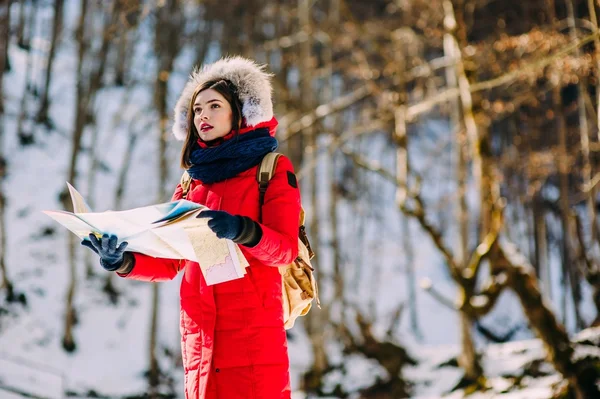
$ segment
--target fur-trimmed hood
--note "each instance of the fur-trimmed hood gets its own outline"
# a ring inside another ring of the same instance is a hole
[[[188,128],[187,115],[189,104],[196,88],[205,82],[217,79],[224,79],[228,80],[237,87],[239,98],[242,103],[242,113],[246,126],[251,127],[273,119],[273,107],[271,95],[272,89],[270,80],[273,75],[265,71],[266,67],[243,57],[236,56],[221,59],[214,63],[206,65],[201,68],[195,68],[174,108],[174,123],[172,131],[178,140],[185,140]]]

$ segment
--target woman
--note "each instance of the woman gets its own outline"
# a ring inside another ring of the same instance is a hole
[[[220,60],[193,73],[175,107],[174,135],[184,142],[180,163],[193,179],[186,199],[208,206],[211,210],[201,212],[199,217],[208,218],[208,224],[218,237],[231,239],[238,244],[250,264],[244,278],[207,287],[198,264],[191,261],[153,258],[139,253],[125,252],[126,241],[117,246],[117,237],[105,235],[99,240],[93,235],[82,243],[98,253],[103,267],[126,278],[147,281],[163,281],[173,279],[180,270],[184,273],[181,285],[181,327],[186,399],[204,398],[209,399],[277,399],[290,398],[289,360],[283,318],[281,277],[277,267],[291,262],[297,257],[298,221],[300,209],[300,195],[290,159],[281,156],[266,193],[260,222],[259,217],[259,190],[256,178],[257,168],[263,156],[277,147],[275,132],[277,121],[273,116],[270,77],[261,66],[239,56]],[[183,196],[180,184],[171,199],[176,200]]]

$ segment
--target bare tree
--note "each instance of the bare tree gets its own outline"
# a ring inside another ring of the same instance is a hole
[[[595,383],[599,376],[594,364],[585,360],[579,361],[573,359],[574,347],[570,341],[563,326],[556,319],[553,313],[543,301],[533,267],[513,244],[504,239],[499,241],[500,231],[503,225],[502,212],[503,206],[496,193],[492,198],[496,198],[490,221],[490,230],[481,243],[472,254],[467,267],[463,270],[457,265],[450,250],[443,243],[442,235],[429,221],[420,192],[410,190],[410,201],[415,209],[405,208],[403,211],[416,219],[448,262],[452,276],[463,287],[461,280],[478,276],[483,262],[488,259],[490,263],[490,273],[481,290],[472,294],[469,301],[461,301],[457,308],[476,318],[488,313],[494,306],[501,292],[508,287],[517,294],[532,328],[545,345],[548,359],[553,365],[570,383],[570,388],[577,398],[592,398],[600,393]],[[374,165],[356,153],[346,153],[360,166],[381,174],[398,185],[402,184],[389,172]]]
[[[600,141],[600,79],[596,83],[596,120],[595,126],[597,133],[597,141]],[[595,32],[598,32],[598,28],[599,29],[595,3],[594,0],[588,0],[587,4],[588,8],[589,17]],[[600,38],[597,36],[595,36],[594,43],[594,54],[596,65],[596,69],[600,71]],[[597,221],[593,221],[595,222],[595,229],[597,229]],[[592,193],[592,197],[596,198],[595,197]]]
[[[124,86],[126,80],[125,75],[128,69],[133,52],[128,50],[132,41],[130,37],[136,33],[132,32],[137,26],[141,17],[142,11],[142,4],[141,0],[117,0],[122,3],[120,10],[120,14],[119,18],[121,23],[118,25],[119,35],[118,33],[117,56],[117,62],[115,74],[115,83],[120,86]]]
[[[33,65],[34,55],[30,50],[27,54],[25,77],[25,89],[23,92],[21,99],[19,115],[17,125],[17,136],[19,137],[21,144],[25,145],[33,143],[33,132],[31,131],[32,127],[29,125],[25,126],[26,122],[30,117],[30,104],[33,100],[34,94],[37,90],[33,75]],[[30,12],[30,20],[28,23],[29,35],[30,39],[33,35],[36,24],[37,14],[38,9],[36,0],[34,0],[32,4],[32,9]]]
[[[405,44],[403,35],[397,35],[393,40],[396,49],[395,64],[399,78],[395,88],[398,95],[398,101],[394,108],[394,131],[393,138],[396,145],[396,171],[399,184],[396,190],[396,202],[399,208],[405,207],[408,194],[407,190],[410,171],[408,144],[408,136],[406,116],[407,91],[406,82],[406,64],[411,52],[403,47],[411,44]],[[411,240],[409,221],[407,217],[402,217],[401,224],[401,232],[406,263],[406,276],[411,327],[417,339],[421,337],[418,325],[417,310],[417,284],[415,272],[415,263],[412,239]]]
[[[36,120],[38,122],[48,122],[49,93],[49,89],[51,81],[54,62],[58,39],[62,31],[63,17],[63,12],[64,0],[55,0],[54,5],[54,22],[53,24],[50,45],[45,73],[45,78],[43,90],[41,95],[40,106],[37,113]]]
[[[5,220],[6,216],[6,200],[4,180],[6,176],[8,164],[4,148],[4,117],[5,113],[4,108],[4,92],[3,83],[5,67],[7,60],[7,50],[9,43],[10,14],[9,9],[11,1],[5,0],[0,3],[0,272],[2,279],[0,282],[0,288],[5,289],[7,299],[12,299],[14,295],[13,284],[9,279],[6,258],[6,239],[7,233]]]
[[[158,56],[156,84],[154,95],[154,102],[159,118],[158,139],[159,143],[158,166],[158,188],[157,197],[159,201],[164,201],[166,194],[165,188],[168,177],[168,161],[166,157],[167,139],[169,135],[167,125],[169,118],[167,103],[168,78],[172,72],[174,60],[181,48],[181,41],[183,22],[180,0],[168,0],[158,9],[154,43],[157,56]],[[149,382],[151,394],[156,395],[155,387],[159,385],[160,372],[156,355],[158,336],[159,285],[153,284],[152,307],[149,346]]]
[[[20,2],[19,13],[19,17],[17,27],[17,42],[20,48],[28,48],[29,44],[28,45],[29,40],[25,38],[26,20],[26,8],[28,1],[24,0]],[[33,3],[33,0],[32,1],[29,3]]]
[[[0,64],[0,69],[2,69],[2,72],[0,72],[0,76],[3,76],[5,71],[10,71],[11,68],[8,53],[10,38],[10,29],[6,29],[10,27],[11,22],[10,19],[10,12],[8,12],[4,18],[5,24],[3,25],[5,28],[3,32],[3,36],[4,37],[0,38],[4,43],[2,46],[4,50],[4,54],[0,55],[4,60],[2,64]],[[1,3],[3,7],[5,6],[7,10],[10,10],[12,0],[3,0]],[[0,112],[2,109],[0,107]],[[1,82],[0,85],[1,88]]]
[[[96,61],[91,71],[84,71],[84,65],[85,59],[88,55],[89,45],[86,41],[85,23],[87,18],[88,0],[82,0],[81,14],[76,34],[78,41],[78,48],[79,52],[78,57],[77,78],[77,108],[75,113],[74,130],[68,177],[68,181],[75,182],[77,178],[77,162],[80,152],[81,141],[83,136],[84,128],[88,124],[92,106],[96,95],[101,86],[106,66],[107,55],[109,50],[118,21],[119,9],[118,7],[120,3],[116,1],[112,3],[107,11],[108,15],[104,24],[101,39],[101,44],[97,54],[92,55]]]
[[[581,77],[577,85],[577,110],[578,108],[580,142],[582,155],[582,170],[581,172],[584,186],[590,186],[592,170],[590,158],[589,133],[588,121],[585,102],[585,91],[586,81],[585,77]],[[584,328],[585,326],[579,311],[579,307],[582,300],[582,295],[580,286],[581,276],[577,267],[570,267],[570,278],[573,291],[574,306],[577,326],[579,328]],[[591,190],[586,196],[585,201],[588,213],[591,219],[591,234],[593,243],[596,239],[596,208],[593,195],[596,190]],[[571,39],[574,43],[578,40],[576,28],[576,18],[572,0],[567,0],[566,5]],[[572,237],[576,237],[573,223],[571,221],[569,235]],[[575,49],[575,57],[580,58],[580,49]]]
[[[536,262],[534,266],[538,277],[540,280],[540,284],[545,295],[551,300],[553,299],[552,290],[552,281],[551,268],[549,262],[549,249],[547,237],[546,212],[543,202],[539,195],[535,195],[532,202],[534,226],[534,240],[535,250],[534,248]]]
[[[87,17],[88,5],[88,0],[82,0],[78,25],[76,31],[76,36],[78,43],[77,88],[77,109],[74,130],[73,144],[71,157],[72,159],[71,166],[70,177],[74,179],[75,173],[76,158],[79,152],[79,139],[77,137],[79,129],[83,130],[82,100],[83,92],[83,78],[82,73],[84,58],[87,51],[87,44],[85,41],[85,29]],[[65,317],[65,321],[62,344],[66,351],[71,352],[75,350],[76,346],[73,334],[73,329],[76,322],[76,315],[74,305],[74,298],[77,285],[77,273],[75,255],[75,242],[69,235],[68,254],[70,274],[70,281],[67,291]],[[62,193],[62,197],[64,209],[68,209],[69,205],[66,193]],[[70,181],[74,184],[73,180]]]
[[[444,25],[446,32],[443,37],[444,56],[453,61],[452,65],[446,68],[446,76],[448,87],[457,89],[460,94],[458,99],[451,101],[451,117],[452,125],[457,132],[456,149],[458,202],[459,250],[459,256],[452,261],[458,268],[455,279],[459,284],[459,301],[468,302],[474,294],[475,286],[475,278],[463,278],[468,266],[466,262],[469,251],[469,215],[466,201],[467,161],[467,153],[472,160],[473,176],[475,184],[475,191],[481,198],[479,210],[475,212],[474,219],[478,223],[482,234],[488,228],[486,219],[487,205],[486,191],[488,187],[484,187],[483,164],[479,146],[480,139],[478,129],[475,122],[472,110],[472,101],[469,83],[465,74],[460,46],[456,37],[458,26],[451,1],[447,0],[442,3],[445,14]],[[473,342],[472,329],[474,319],[472,314],[460,311],[461,354],[458,359],[458,363],[463,369],[465,373],[463,380],[459,385],[469,385],[474,384],[478,386],[482,384],[483,371]],[[407,184],[409,180],[405,179],[400,184]],[[400,207],[408,211],[405,203]],[[471,152],[467,151],[467,143]]]
[[[118,19],[119,11],[119,1],[110,4],[107,17],[103,27],[100,46],[98,53],[94,55],[96,62],[90,72],[84,71],[84,65],[89,49],[89,44],[86,40],[86,30],[89,4],[88,0],[81,0],[81,12],[76,33],[78,44],[78,57],[77,76],[76,109],[74,122],[68,181],[75,185],[78,176],[77,163],[80,153],[80,148],[85,126],[90,122],[91,109],[97,93],[101,86],[106,64],[107,56]],[[67,294],[63,347],[68,351],[75,351],[75,343],[72,331],[76,319],[73,305],[77,280],[77,271],[75,255],[76,241],[69,235],[69,257],[71,277]],[[70,209],[69,196],[63,191],[61,198],[65,209]]]
[[[314,72],[311,47],[312,43],[310,39],[312,24],[310,1],[304,0],[298,0],[298,17],[300,29],[307,38],[299,44],[300,57],[299,62],[299,72],[300,76],[299,89],[300,100],[299,105],[301,111],[305,112],[313,109],[315,100],[313,85]],[[312,368],[304,375],[304,386],[310,391],[314,391],[318,386],[329,365],[329,362],[325,347],[326,341],[322,325],[326,319],[326,315],[329,311],[328,307],[324,305],[322,311],[314,314],[306,320],[305,327],[312,345],[312,351],[314,359]],[[289,144],[291,159],[295,165],[301,165],[304,160],[317,162],[317,132],[314,126],[304,128],[301,133],[292,138]],[[307,222],[312,238],[312,245],[315,252],[319,253],[320,233],[318,220],[319,216],[319,210],[317,192],[317,182],[321,179],[317,169],[313,169],[308,180],[309,185],[304,186],[310,194],[310,206],[311,212]]]

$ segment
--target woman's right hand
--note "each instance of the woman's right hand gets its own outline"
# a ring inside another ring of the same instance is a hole
[[[92,233],[89,234],[89,239],[84,239],[80,244],[91,249],[100,256],[100,262],[103,268],[109,271],[115,271],[123,264],[125,248],[126,248],[129,242],[123,241],[117,248],[118,237],[115,235],[102,234],[104,235],[99,239]]]

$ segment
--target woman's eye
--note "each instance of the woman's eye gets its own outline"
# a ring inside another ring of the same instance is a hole
[[[218,108],[221,107],[217,104],[214,104],[213,103],[212,108]]]

